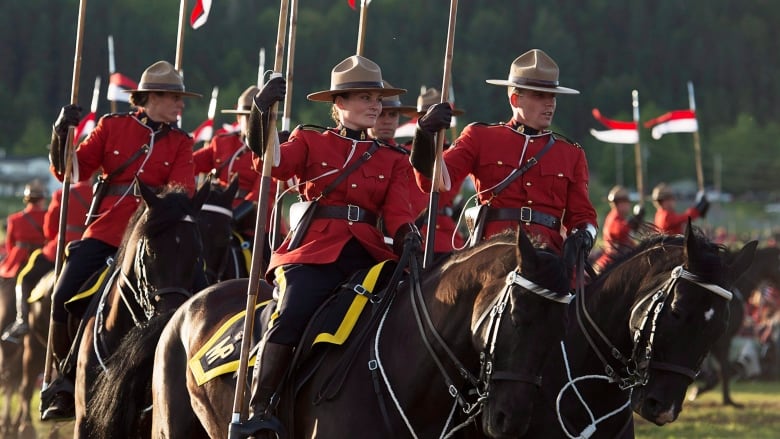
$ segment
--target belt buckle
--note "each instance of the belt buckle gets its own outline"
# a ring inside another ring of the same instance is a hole
[[[134,182],[132,184],[131,182],[132,188],[132,195],[137,198],[141,198],[142,196],[141,192],[140,191],[140,186]]]
[[[361,207],[349,204],[347,206],[347,220],[353,222],[358,222],[360,221],[359,216],[360,218],[360,208]]]
[[[527,207],[521,207],[520,212],[520,220],[521,222],[530,223],[532,222],[532,214],[533,212],[531,208]]]

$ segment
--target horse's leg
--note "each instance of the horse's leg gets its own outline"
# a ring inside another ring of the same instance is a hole
[[[33,439],[37,436],[33,425],[30,410],[30,405],[34,389],[37,383],[37,378],[40,371],[40,366],[44,360],[38,344],[35,340],[33,334],[28,334],[25,338],[24,344],[25,348],[23,358],[22,380],[20,386],[20,424],[18,428],[19,438],[26,439],[28,438]]]
[[[232,410],[232,401],[235,390],[235,380],[229,378],[217,377],[199,387],[193,379],[188,379],[187,386],[191,401],[192,410],[209,438],[216,439],[226,439]]]
[[[88,433],[85,424],[85,413],[89,396],[89,388],[95,377],[95,369],[98,365],[98,361],[95,356],[92,344],[94,335],[94,317],[84,323],[84,330],[80,342],[77,356],[76,379],[74,385],[75,421],[73,438],[88,438]]]

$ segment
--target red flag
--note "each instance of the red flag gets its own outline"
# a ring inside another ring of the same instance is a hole
[[[196,0],[195,4],[192,11],[190,18],[190,24],[193,29],[197,29],[203,25],[207,21],[211,6],[211,0]]]
[[[599,131],[591,129],[590,131],[593,136],[599,140],[606,143],[629,144],[638,143],[639,139],[638,129],[638,125],[635,121],[626,122],[609,119],[601,115],[600,111],[595,108],[592,111],[594,118],[610,130]]]
[[[656,118],[650,120],[644,123],[646,128],[652,128],[651,134],[654,139],[659,139],[665,134],[670,133],[693,132],[698,131],[698,126],[694,110],[686,109],[688,110],[676,110],[668,112]]]
[[[96,112],[90,112],[87,116],[82,119],[79,124],[76,128],[74,132],[74,138],[78,141],[87,136],[94,130],[96,122]]]
[[[194,139],[195,143],[202,141],[207,142],[212,138],[213,130],[213,119],[208,119],[200,124],[191,134]]]
[[[356,0],[348,0],[348,3],[350,7],[354,10],[356,10],[355,1]]]
[[[397,138],[410,138],[414,137],[417,124],[417,117],[415,117],[410,120],[396,129],[394,137]]]
[[[123,91],[135,89],[139,86],[136,82],[120,73],[111,73],[107,94],[107,99],[110,101],[114,101],[129,102],[129,94]]]
[[[223,124],[221,128],[220,128],[214,132],[214,136],[224,134],[236,133],[240,131],[240,125],[238,121],[235,122],[231,124]]]

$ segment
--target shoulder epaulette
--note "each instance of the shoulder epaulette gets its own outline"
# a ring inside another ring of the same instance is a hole
[[[504,125],[501,123],[496,123],[478,122],[474,122],[467,124],[470,125],[489,126],[495,126]]]
[[[321,133],[325,133],[323,132],[330,130],[326,127],[312,124],[304,124],[299,126],[295,128],[297,129],[308,130],[317,131]]]
[[[564,141],[569,144],[578,148],[583,149],[581,145],[580,144],[561,134],[556,132],[551,132],[552,134],[556,139]]]
[[[124,112],[126,113],[107,113],[101,116],[100,119],[104,118],[123,117],[130,117],[134,115],[134,113],[130,113]]]

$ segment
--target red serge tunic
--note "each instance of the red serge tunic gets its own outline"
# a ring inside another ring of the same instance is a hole
[[[43,230],[43,225],[45,210],[33,204],[29,204],[21,211],[13,213],[7,217],[6,246],[7,255],[0,265],[0,277],[9,278],[15,278],[21,268],[27,261],[32,251],[43,246],[45,240]]]
[[[69,199],[67,213],[67,218],[65,243],[80,239],[85,229],[85,223],[88,210],[92,195],[92,189],[91,182],[87,181],[82,181],[71,185],[69,192]],[[58,189],[54,194],[45,215],[43,224],[44,228],[44,233],[47,241],[42,250],[43,255],[52,262],[55,262],[59,228],[59,220],[62,197],[62,189]]]
[[[674,211],[660,208],[656,211],[654,219],[654,224],[662,233],[669,234],[682,234],[684,231],[684,226],[687,222],[689,217],[693,220],[697,219],[700,215],[698,211],[693,207],[691,207],[681,214],[679,214]]]
[[[606,216],[603,229],[604,251],[597,261],[597,265],[604,268],[610,261],[616,250],[630,248],[635,244],[630,236],[631,228],[627,219],[621,216],[619,212],[616,208],[612,208]]]
[[[587,223],[597,227],[597,215],[589,199],[588,190],[589,174],[585,153],[578,144],[572,143],[557,135],[553,145],[540,160],[492,199],[492,189],[501,183],[513,170],[522,166],[543,148],[552,134],[549,130],[537,135],[529,135],[521,133],[506,124],[491,125],[476,123],[467,126],[450,149],[444,150],[443,159],[451,181],[456,182],[470,174],[474,182],[480,204],[489,204],[496,208],[513,208],[526,207],[561,219],[567,231]],[[562,250],[562,232],[536,223],[522,223],[525,233],[539,240],[558,252]],[[516,221],[492,221],[485,224],[484,238],[492,236],[510,228],[514,229],[518,226]],[[425,190],[431,185],[423,175],[416,173],[418,185]]]
[[[105,176],[121,166],[143,146],[147,145],[149,149],[147,153],[140,156],[118,175],[112,178],[111,185],[132,185],[137,174],[140,180],[150,187],[161,187],[167,185],[178,185],[193,193],[195,188],[192,153],[193,139],[185,132],[169,124],[162,124],[160,129],[154,131],[144,123],[145,115],[140,112],[128,114],[113,114],[102,117],[96,127],[84,141],[76,148],[74,166],[78,181],[89,179],[93,173],[102,167]],[[115,247],[119,247],[124,232],[129,220],[142,200],[132,195],[132,191],[126,195],[107,195],[100,205],[98,218],[88,226],[82,237],[97,239]],[[62,182],[63,175],[56,173],[52,166],[52,173]]]
[[[407,154],[388,146],[381,146],[374,152],[372,157],[347,176],[333,191],[319,200],[319,205],[334,206],[356,205],[383,217],[386,228],[392,237],[402,224],[414,222],[408,195],[409,175]],[[341,136],[333,129],[322,131],[301,125],[291,133],[289,140],[280,147],[279,167],[272,167],[272,176],[280,180],[288,180],[294,176],[304,183],[299,189],[306,201],[314,199],[350,165],[372,146],[373,140],[360,141]],[[311,221],[310,226],[300,246],[288,251],[289,236],[271,256],[267,276],[272,276],[273,270],[280,265],[297,263],[312,264],[326,264],[334,262],[348,241],[354,237],[377,261],[389,259],[398,260],[396,256],[384,242],[383,235],[375,225],[364,222],[350,222],[344,219],[316,218]],[[254,156],[255,168],[260,170],[262,166],[260,157]]]

